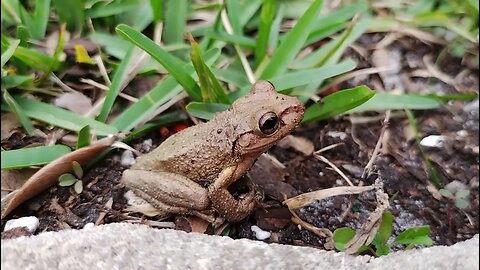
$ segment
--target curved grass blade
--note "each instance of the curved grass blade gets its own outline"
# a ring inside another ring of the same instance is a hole
[[[33,49],[29,49],[24,47],[19,46],[15,51],[13,56],[27,65],[35,69],[38,69],[47,73],[52,70],[56,69],[58,65],[55,64],[55,60],[51,57],[45,54]]]
[[[186,109],[189,113],[190,114],[198,118],[204,119],[207,120],[211,119],[215,114],[215,113],[223,111],[228,109],[231,106],[228,104],[214,103],[194,102],[190,102],[186,107]]]
[[[27,148],[17,149],[18,150],[1,151],[1,169],[15,169],[43,165],[48,163],[72,151],[70,148],[64,145],[54,145],[52,146],[44,146]]]
[[[249,48],[254,48],[256,47],[256,43],[254,39],[242,35],[236,34],[231,35],[224,31],[210,29],[204,32],[205,36],[209,37],[210,38],[220,40],[228,43],[237,44],[237,45]]]
[[[302,123],[321,120],[333,117],[334,116],[339,115],[352,109],[364,103],[370,99],[375,95],[375,92],[371,90],[365,86],[358,86],[358,87],[342,90],[327,96],[322,100],[322,104],[316,103],[311,106],[305,111],[304,118]]]
[[[126,25],[122,24],[116,27],[117,33],[145,51],[164,66],[169,72],[185,89],[188,94],[193,100],[199,101],[201,100],[200,87],[191,76],[182,69],[182,61],[167,52],[151,40],[141,33]]]
[[[41,39],[45,37],[46,27],[47,29],[48,20],[50,5],[50,0],[45,0],[41,1],[35,1],[35,7],[33,19],[33,25],[35,26],[29,29],[31,34],[33,38],[37,39]]]
[[[188,0],[176,0],[174,1],[167,1],[166,4],[165,21],[164,23],[165,27],[163,33],[163,39],[166,44],[174,44],[183,42],[183,34],[185,33],[185,29],[187,18],[188,4]]]
[[[81,31],[85,15],[84,0],[70,0],[66,1],[62,0],[53,0],[53,6],[55,7],[56,13],[62,22],[66,22],[67,28],[71,31]]]
[[[95,3],[91,8],[85,11],[85,16],[92,18],[100,18],[120,14],[130,10],[134,8],[139,4],[139,0],[125,0],[123,1],[111,1],[109,2],[103,1]]]
[[[183,89],[171,75],[162,80],[152,89],[135,103],[125,110],[110,123],[113,126],[122,131],[128,131],[133,128],[139,123],[143,122],[145,118],[150,116],[158,107],[167,102],[176,95],[180,94]],[[221,51],[217,49],[213,49],[205,52],[205,62],[209,64],[213,63],[218,57]],[[182,66],[182,70],[190,76],[195,71],[192,64],[186,64]]]
[[[162,21],[164,16],[163,5],[163,0],[150,0],[150,3],[153,14],[153,18],[156,23],[160,22]]]
[[[1,63],[0,68],[3,68],[4,66],[13,55],[20,42],[20,40],[14,40],[9,44],[7,49],[1,54]]]
[[[270,61],[259,78],[266,79],[270,79],[276,76],[283,74],[287,69],[288,64],[293,60],[295,56],[300,50],[304,44],[307,38],[313,24],[321,9],[323,2],[322,0],[315,0],[303,15],[298,20],[295,26],[292,28],[283,41],[274,53]]]
[[[436,99],[431,97],[414,94],[403,94],[399,95],[385,92],[381,92],[376,94],[373,98],[361,105],[347,112],[350,113],[355,112],[372,111],[395,110],[409,109],[414,110],[434,109],[439,107],[441,103]]]
[[[8,105],[10,109],[15,115],[24,128],[26,132],[30,135],[33,135],[35,129],[31,121],[27,116],[22,109],[8,92],[6,89],[3,94],[3,97],[5,101]]]
[[[266,55],[269,43],[270,33],[275,13],[276,5],[275,6],[276,0],[264,0],[262,6],[260,16],[260,23],[258,28],[257,43],[255,49],[255,66],[258,67],[258,66]]]
[[[104,101],[100,112],[97,118],[98,121],[102,122],[106,122],[109,113],[117,96],[121,90],[122,84],[127,76],[127,72],[133,57],[134,53],[134,47],[131,45],[125,56],[122,60],[119,66],[116,71]]]
[[[94,133],[100,136],[105,136],[119,132],[115,127],[103,123],[90,118],[87,118],[67,110],[59,108],[59,107],[38,101],[17,96],[13,96],[14,99],[22,109],[27,116],[34,119],[56,126],[69,130],[79,132],[85,125],[90,125]]]
[[[87,125],[80,129],[79,133],[78,131],[78,136],[76,145],[76,149],[78,149],[82,147],[90,145],[91,139],[90,127],[91,126]]]

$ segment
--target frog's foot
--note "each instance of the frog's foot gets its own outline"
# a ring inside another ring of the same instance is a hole
[[[230,222],[237,222],[242,220],[250,214],[255,208],[257,204],[258,198],[257,192],[253,189],[242,198],[238,200],[233,197],[230,192],[226,189],[213,189],[209,188],[209,197],[213,207],[214,207],[221,216],[225,217],[226,220]]]

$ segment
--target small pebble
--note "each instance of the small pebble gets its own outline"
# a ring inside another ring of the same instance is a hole
[[[251,229],[254,233],[256,238],[259,240],[264,240],[270,238],[271,234],[270,232],[262,230],[262,229],[255,225],[253,225],[252,224]]]
[[[448,139],[444,136],[438,135],[431,135],[426,137],[425,137],[420,141],[420,145],[421,145],[425,147],[441,147],[443,146],[443,142],[444,142]]]
[[[344,132],[333,131],[329,131],[325,134],[328,136],[334,138],[339,138],[340,140],[344,140],[346,139],[348,135]]]
[[[136,162],[132,151],[128,150],[126,150],[122,153],[121,162],[122,166],[128,167],[132,165]]]
[[[37,217],[33,216],[27,216],[29,217],[24,217],[7,221],[4,228],[4,231],[7,231],[16,228],[22,227],[26,227],[27,228],[29,232],[34,233],[37,228],[38,228],[39,224],[39,220]]]
[[[85,224],[83,228],[84,229],[90,229],[94,227],[96,225],[92,222],[88,222],[90,223]]]

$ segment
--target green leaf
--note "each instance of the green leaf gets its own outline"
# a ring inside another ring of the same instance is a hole
[[[115,127],[102,123],[90,118],[87,118],[67,110],[59,108],[59,107],[38,101],[17,96],[13,96],[15,100],[28,117],[60,127],[69,130],[79,132],[84,126],[88,125],[92,128],[94,133],[100,136],[105,136],[119,132]]]
[[[64,145],[55,145],[51,146],[44,146],[18,149],[18,150],[1,151],[1,169],[15,169],[27,167],[43,165],[48,163],[70,152],[71,152],[70,148]]]
[[[424,96],[429,97],[430,97],[438,100],[442,102],[455,101],[471,101],[476,99],[479,97],[478,93],[472,92],[463,92],[465,93],[447,94],[443,94],[431,93]]]
[[[276,76],[283,74],[287,69],[288,64],[293,60],[295,56],[300,50],[304,44],[309,34],[313,24],[321,9],[323,1],[321,0],[314,0],[306,12],[298,20],[296,24],[289,32],[281,44],[275,51],[270,61],[262,73],[259,77],[263,79],[270,79]]]
[[[234,70],[228,68],[226,69],[219,69],[212,67],[212,71],[215,76],[219,79],[225,82],[235,85],[239,87],[245,86],[250,84],[244,72],[237,72]]]
[[[4,66],[13,55],[20,42],[20,40],[14,40],[9,44],[7,49],[1,54],[1,64],[0,68],[3,68]],[[2,79],[3,81],[3,78]]]
[[[13,55],[13,56],[32,68],[36,70],[40,70],[46,72],[57,69],[57,67],[53,58],[45,54],[33,49],[29,49],[24,47],[18,46]]]
[[[210,29],[206,31],[205,31],[204,35],[210,38],[219,40],[249,48],[255,48],[256,44],[255,40],[246,36],[241,35],[237,34],[229,34],[227,33],[228,32]]]
[[[105,52],[112,56],[119,59],[123,59],[126,54],[125,52],[131,47],[131,43],[115,35],[101,31],[97,31],[89,34],[88,37],[93,41],[104,47]]]
[[[67,0],[69,1],[61,0],[53,0],[53,5],[59,18],[61,22],[66,22],[68,30],[72,31],[76,31],[80,32],[82,28],[85,17],[84,0]]]
[[[276,9],[275,5],[276,1],[274,0],[264,0],[262,6],[260,17],[260,23],[258,29],[257,42],[255,50],[255,66],[257,67],[264,58],[267,52],[269,43],[270,33],[275,13],[275,9]]]
[[[95,64],[94,62],[88,54],[88,53],[85,47],[81,44],[75,44],[74,46],[75,50],[76,60],[77,63],[82,63],[91,64],[91,65]]]
[[[428,235],[430,231],[430,227],[428,226],[419,226],[417,227],[409,228],[396,237],[394,243],[399,244],[403,244],[410,245],[408,244],[424,245],[429,246],[433,244],[432,240]]]
[[[383,214],[381,223],[378,232],[379,237],[380,235],[380,240],[383,245],[387,244],[388,240],[390,237],[392,233],[393,227],[393,216],[391,212],[387,211]]]
[[[190,55],[192,63],[197,73],[200,83],[200,87],[203,101],[216,102],[229,104],[230,102],[224,90],[208,66],[204,62],[201,51],[200,47],[191,36],[190,41],[192,48]]]
[[[22,109],[8,92],[8,91],[5,90],[3,96],[3,97],[5,101],[8,105],[10,109],[15,115],[24,128],[25,130],[29,135],[33,135],[35,129],[33,125],[30,120]]]
[[[382,92],[378,92],[373,98],[361,105],[349,111],[348,113],[356,112],[371,111],[396,110],[406,109],[419,110],[439,108],[440,104],[438,101],[432,98],[415,94],[401,94],[399,95],[390,93]]]
[[[32,74],[30,75],[26,75],[12,76],[8,75],[2,78],[1,82],[2,88],[7,89],[17,87],[22,85],[26,85],[32,83],[34,79],[34,75]]]
[[[69,173],[64,173],[66,174],[62,174],[59,178],[59,186],[66,187],[71,186],[77,182],[78,180],[75,176]]]
[[[139,0],[125,0],[121,1],[103,1],[97,2],[89,9],[85,10],[85,16],[92,18],[98,18],[110,16],[120,14],[130,10],[134,8],[139,4]]]
[[[91,126],[87,125],[80,129],[80,130],[78,133],[77,143],[76,145],[76,149],[78,149],[82,147],[90,145],[90,140],[91,136],[90,131],[90,127]]]
[[[358,87],[342,90],[327,96],[322,100],[322,104],[316,103],[309,107],[305,112],[303,121],[304,123],[312,121],[316,121],[332,117],[346,112],[364,103],[370,99],[375,95],[375,92],[371,90],[365,86],[358,86]]]
[[[356,232],[352,229],[348,227],[343,227],[335,230],[333,234],[333,238],[334,244],[336,249],[340,251],[344,251],[345,247],[345,246],[356,234]]]
[[[130,65],[133,60],[134,51],[134,47],[132,45],[126,53],[126,56],[122,60],[116,71],[111,84],[108,91],[99,114],[96,119],[101,122],[106,122],[108,116],[112,107],[113,107],[114,102],[121,90],[122,85],[124,81],[127,77],[127,73]]]
[[[31,34],[33,38],[40,39],[44,38],[48,22],[49,11],[50,7],[50,0],[43,0],[41,1],[35,1],[35,9],[34,13],[33,20],[34,27],[29,28]]]
[[[29,48],[27,47],[29,46],[28,42],[30,39],[31,38],[30,33],[27,27],[23,25],[18,25],[16,29],[16,38],[20,40],[20,46]]]
[[[81,166],[78,161],[73,161],[72,163],[72,167],[74,172],[78,179],[81,179],[83,176],[83,170]]]
[[[455,197],[454,203],[455,201],[455,206],[459,208],[460,209],[465,209],[470,207],[470,203],[469,201],[464,199],[465,198],[461,198],[457,197],[456,199]]]
[[[78,194],[82,193],[83,189],[83,183],[80,179],[79,181],[76,181],[74,185],[74,189],[77,194]]]
[[[186,109],[189,113],[190,114],[198,118],[209,120],[210,119],[216,114],[214,113],[220,112],[226,110],[231,106],[227,104],[215,103],[191,102],[190,102],[186,107]]]
[[[176,0],[174,1],[166,1],[165,24],[164,22],[165,27],[163,33],[163,39],[167,45],[168,44],[182,43],[184,38],[183,35],[185,33],[185,29],[187,18],[188,4],[188,0]]]
[[[163,0],[150,0],[150,4],[152,9],[154,20],[157,23],[162,21],[163,19]]]
[[[168,76],[161,81],[152,89],[135,103],[125,110],[111,122],[111,125],[122,131],[127,131],[133,128],[154,112],[160,106],[164,104],[177,95],[183,90],[176,80],[172,76]],[[205,52],[205,63],[210,64],[218,58],[220,51],[217,49],[213,49]],[[189,76],[194,73],[194,69],[191,64],[186,64],[182,66],[182,71],[186,72]]]
[[[243,24],[242,26],[240,15],[241,17],[242,4],[244,5],[248,5],[249,3],[247,2],[241,3],[237,0],[227,0],[225,1],[226,7],[228,12],[227,13],[229,21],[232,27],[234,35],[235,34],[241,34],[243,33],[242,29]]]
[[[201,99],[200,88],[193,78],[186,72],[182,69],[183,65],[182,61],[167,52],[141,33],[126,25],[118,25],[116,30],[120,35],[136,45],[145,51],[162,64],[169,72],[185,89],[185,90],[193,100],[200,101]]]

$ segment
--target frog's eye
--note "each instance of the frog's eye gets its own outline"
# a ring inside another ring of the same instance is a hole
[[[260,118],[259,123],[259,127],[261,132],[266,135],[270,135],[272,134],[278,129],[279,125],[279,119],[277,115],[273,112],[270,112],[266,113]]]

